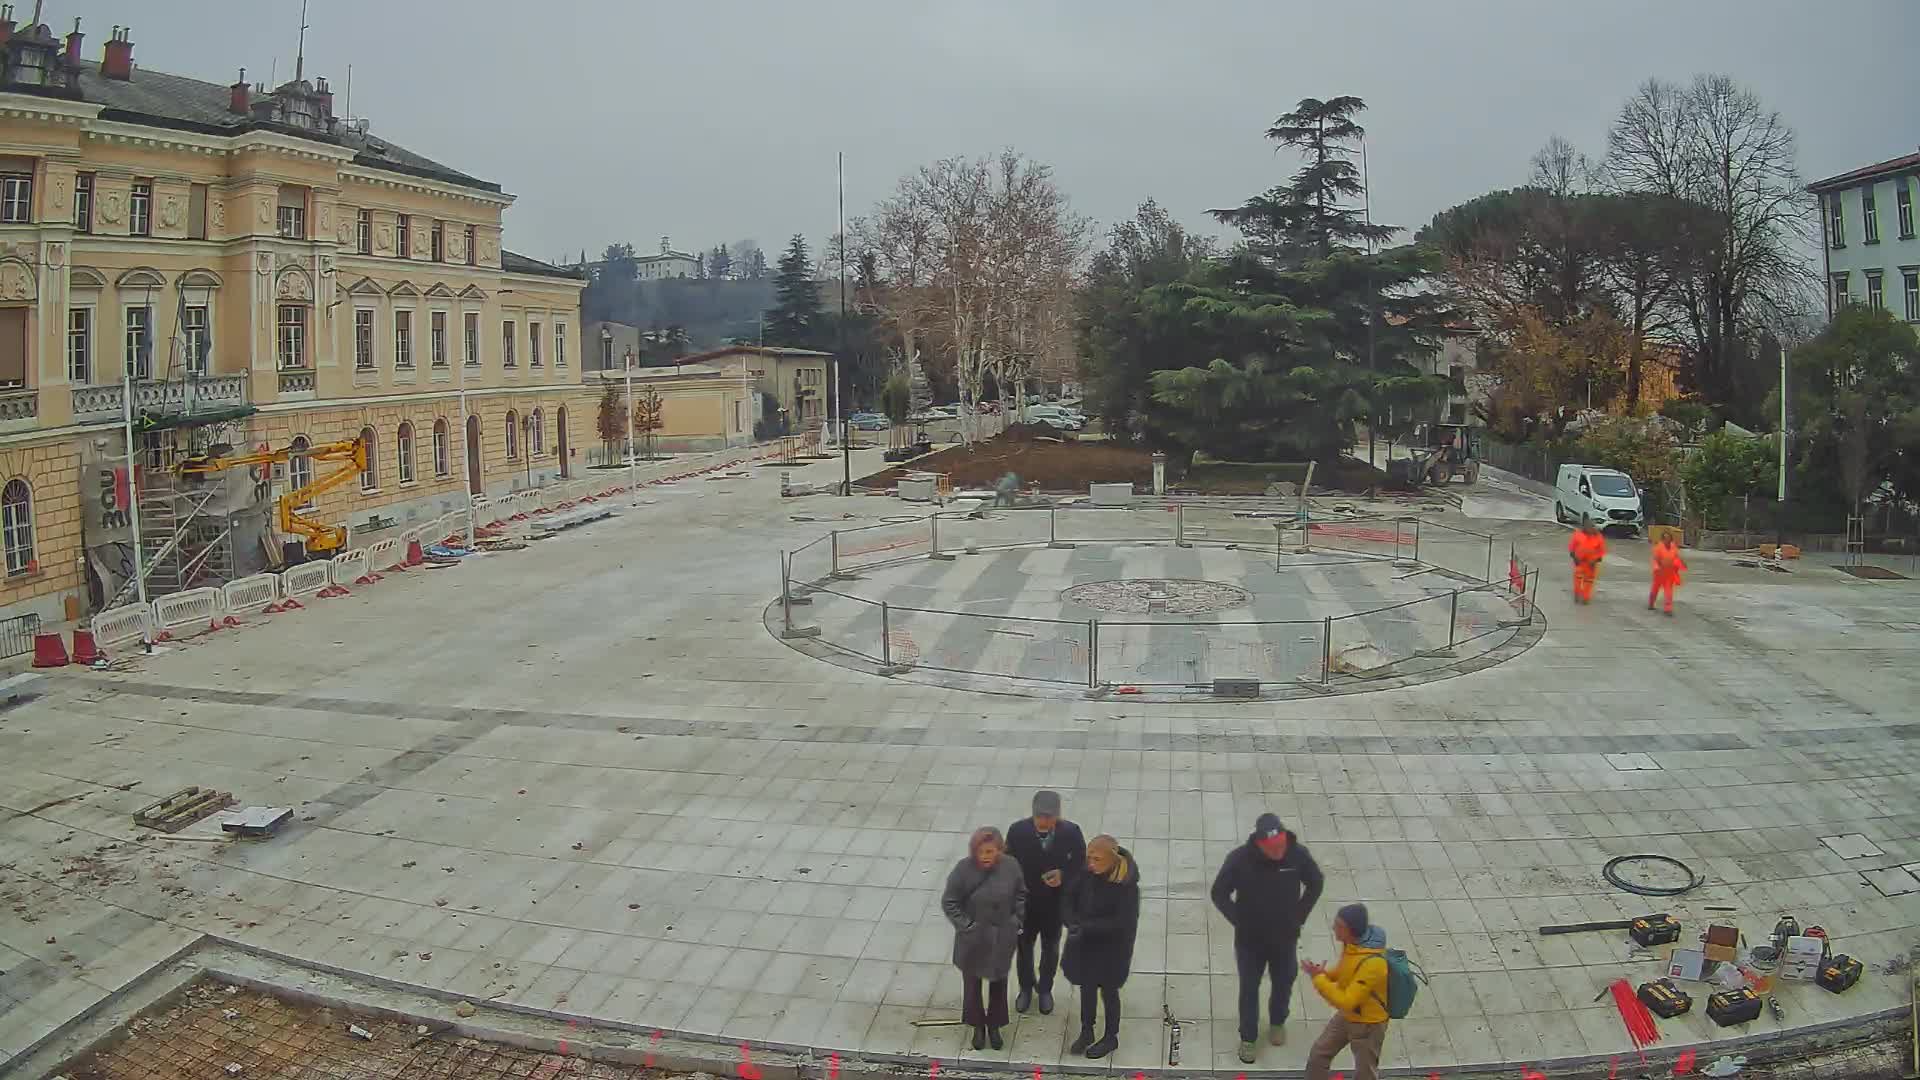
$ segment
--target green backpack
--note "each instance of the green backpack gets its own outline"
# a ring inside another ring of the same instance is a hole
[[[1403,950],[1386,949],[1383,958],[1387,966],[1388,973],[1386,998],[1382,1002],[1388,1013],[1389,1018],[1394,1020],[1403,1019],[1410,1013],[1421,982],[1427,981],[1426,975],[1411,961]]]

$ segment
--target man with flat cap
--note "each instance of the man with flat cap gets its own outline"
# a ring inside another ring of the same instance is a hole
[[[1085,840],[1079,827],[1062,817],[1061,795],[1051,790],[1041,790],[1032,799],[1032,816],[1013,823],[1006,832],[1007,853],[1015,858],[1024,872],[1027,886],[1026,914],[1018,940],[1016,971],[1019,989],[1015,1002],[1016,1012],[1025,1013],[1033,1006],[1036,990],[1040,1013],[1051,1014],[1054,1004],[1052,987],[1057,968],[1062,925],[1061,908],[1065,885],[1085,867]],[[1033,954],[1036,937],[1040,944],[1039,970],[1036,974]]]

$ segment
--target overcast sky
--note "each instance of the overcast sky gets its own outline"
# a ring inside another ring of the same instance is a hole
[[[845,151],[847,215],[861,214],[906,172],[942,156],[987,154],[1007,144],[1051,165],[1078,210],[1105,225],[1151,195],[1185,221],[1212,229],[1203,212],[1270,186],[1293,168],[1261,138],[1266,125],[1303,96],[1365,98],[1376,219],[1413,228],[1452,203],[1525,180],[1528,156],[1555,132],[1597,155],[1621,102],[1641,80],[1721,70],[1753,89],[1799,132],[1801,172],[1811,179],[1916,150],[1920,140],[1920,4],[1910,0],[1690,0],[1372,2],[1103,2],[820,0],[808,3],[619,0],[311,0],[306,71],[331,78],[340,111],[353,65],[352,109],[385,138],[501,185],[519,198],[507,216],[507,246],[543,259],[624,239],[652,251],[663,233],[687,250],[754,237],[771,257],[794,231],[816,242],[834,228],[835,151]],[[47,0],[47,19],[63,32],[81,14],[92,59],[113,23],[132,24],[136,64],[228,83],[243,64],[253,81],[292,73],[300,0]]]

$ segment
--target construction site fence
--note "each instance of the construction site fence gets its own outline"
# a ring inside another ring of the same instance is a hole
[[[355,583],[369,574],[369,561],[366,549],[358,549],[337,555],[331,562],[329,580],[335,587],[345,587]]]
[[[1483,640],[1533,623],[1539,573],[1494,536],[1405,517],[1297,521],[1173,507],[1163,522],[1091,510],[1028,508],[934,515],[836,531],[781,556],[781,629],[787,637],[808,639],[896,674],[921,669],[1064,686],[1204,688],[1217,679],[1253,679],[1263,684],[1318,683],[1390,669],[1397,674],[1446,665]],[[880,565],[989,549],[1139,542],[1223,545],[1297,558],[1303,551],[1339,562],[1382,561],[1409,576],[1435,574],[1427,595],[1337,616],[1292,620],[1192,621],[1125,619],[1072,620],[966,612],[897,604],[859,596],[846,581]]]
[[[42,625],[38,613],[30,612],[0,620],[0,660],[33,653],[34,640]]]
[[[156,631],[162,634],[185,628],[206,629],[223,613],[221,590],[212,586],[185,590],[160,597],[152,602],[152,622]]]
[[[382,571],[392,569],[395,565],[404,561],[406,556],[398,537],[391,537],[375,541],[365,546],[366,564],[371,571]]]
[[[90,626],[96,644],[103,648],[110,648],[133,641],[149,639],[153,633],[151,604],[135,603],[108,609],[93,616]]]
[[[271,574],[258,574],[227,583],[221,587],[223,609],[227,614],[240,615],[257,613],[281,600],[279,576]]]
[[[288,599],[303,599],[316,594],[331,583],[331,569],[329,563],[322,561],[301,564],[287,570],[281,577],[282,597]]]

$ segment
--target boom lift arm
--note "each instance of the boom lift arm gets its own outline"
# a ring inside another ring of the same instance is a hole
[[[329,463],[339,463],[341,467],[279,497],[276,512],[277,525],[282,532],[302,536],[309,551],[328,554],[345,546],[348,529],[306,516],[299,508],[321,494],[338,487],[354,475],[365,471],[367,462],[365,442],[357,437],[352,440],[320,444],[301,449],[292,447],[244,454],[222,454],[215,452],[182,461],[175,470],[184,476],[202,476],[231,469],[263,464],[283,464],[297,458]]]

